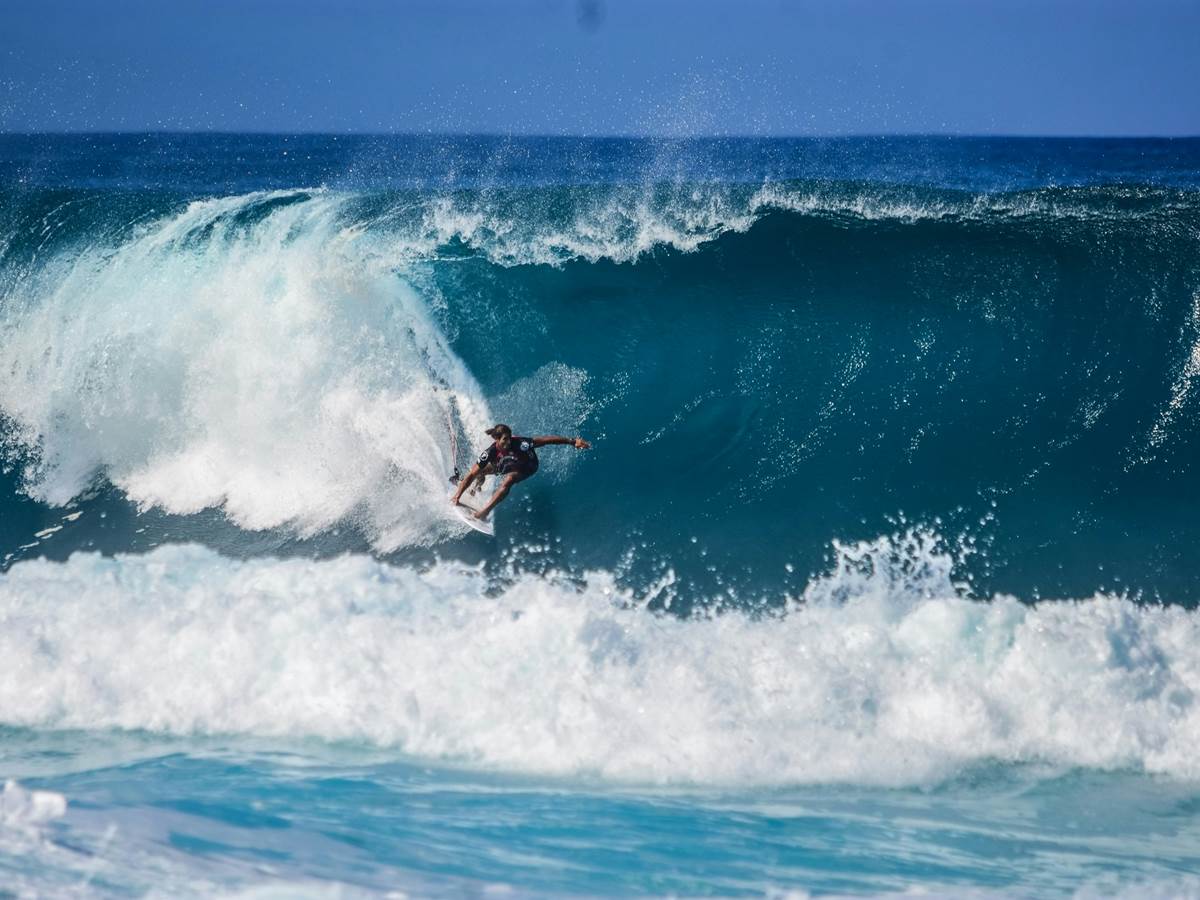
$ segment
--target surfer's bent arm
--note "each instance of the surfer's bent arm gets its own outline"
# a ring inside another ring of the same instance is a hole
[[[464,478],[460,479],[457,490],[453,496],[452,501],[454,504],[458,504],[464,491],[469,487],[480,474],[481,469],[481,465],[477,463],[471,469]]]
[[[548,445],[571,445],[580,450],[589,449],[592,445],[581,437],[545,436],[539,436],[532,439],[534,448],[537,448]]]

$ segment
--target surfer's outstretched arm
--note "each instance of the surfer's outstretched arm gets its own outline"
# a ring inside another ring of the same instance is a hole
[[[533,446],[536,448],[548,445],[571,445],[579,450],[590,449],[591,443],[580,437],[546,436],[533,437]]]

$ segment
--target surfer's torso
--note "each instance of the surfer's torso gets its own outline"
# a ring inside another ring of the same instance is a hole
[[[536,471],[539,463],[532,438],[513,435],[506,449],[500,449],[495,442],[480,455],[479,466],[491,466],[494,472],[501,475],[515,472],[527,476]]]

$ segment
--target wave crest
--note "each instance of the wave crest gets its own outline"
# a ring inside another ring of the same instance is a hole
[[[1154,228],[1196,227],[1197,206],[1194,192],[1146,187],[1052,188],[1006,193],[977,193],[899,185],[816,182],[765,182],[758,184],[660,184],[465,192],[385,202],[386,211],[377,213],[371,225],[394,233],[396,258],[411,261],[437,258],[462,247],[499,266],[538,265],[560,266],[573,261],[631,263],[664,249],[688,254],[725,235],[745,233],[766,216],[778,213],[844,224],[953,222],[985,225],[1017,222],[1040,231],[1073,224],[1108,227],[1142,223]]]

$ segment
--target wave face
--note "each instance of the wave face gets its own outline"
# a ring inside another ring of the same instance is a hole
[[[958,547],[960,574],[984,594],[1008,590],[1028,599],[1115,590],[1195,602],[1196,419],[1200,365],[1200,218],[1195,141],[780,141],[672,142],[409,139],[100,137],[4,138],[0,234],[0,409],[10,464],[3,483],[5,566],[30,554],[141,550],[185,537],[234,555],[375,551],[409,562],[447,553],[497,566],[518,555],[534,568],[614,571],[627,584],[651,584],[670,568],[694,598],[742,605],[798,592],[827,565],[830,539],[865,540],[919,522]],[[498,541],[477,544],[446,510],[447,478],[479,450],[492,417],[528,432],[584,433],[598,440],[593,454],[547,448],[542,473],[501,510]]]

